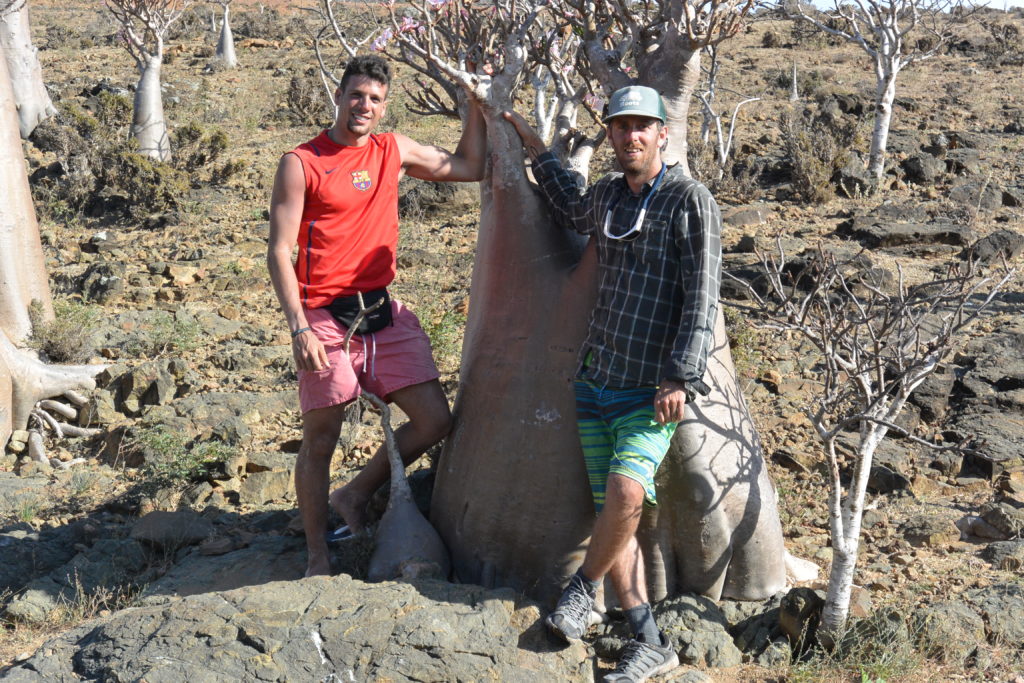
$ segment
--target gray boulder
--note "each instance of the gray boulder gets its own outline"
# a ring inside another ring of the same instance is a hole
[[[669,636],[678,652],[681,663],[711,667],[730,667],[742,664],[742,654],[735,644],[728,630],[729,624],[723,613],[713,601],[702,596],[683,595],[662,601],[655,608],[656,620],[664,632]]]
[[[1024,541],[1020,540],[990,542],[981,552],[980,556],[997,568],[1006,571],[1020,571],[1024,565]]]
[[[213,533],[213,524],[191,510],[177,510],[173,511],[153,511],[140,518],[133,526],[130,537],[155,548],[172,551],[201,542]]]
[[[514,592],[435,582],[366,584],[343,575],[274,583],[220,593],[191,596],[160,606],[133,608],[73,630],[45,644],[34,656],[8,671],[9,681],[146,680],[152,683],[175,681],[258,680],[333,681],[364,680],[420,681],[490,680],[501,681],[593,681],[592,667],[582,644],[554,650],[540,626],[540,611],[532,604],[517,605]]]
[[[946,164],[933,156],[926,153],[909,157],[901,163],[906,179],[911,182],[924,185],[931,185],[946,172]]]
[[[970,590],[964,594],[966,601],[976,609],[985,620],[989,642],[995,644],[1012,644],[1019,646],[1024,640],[1024,585],[1008,583]]]
[[[1011,261],[1021,254],[1024,249],[1024,235],[1010,229],[1000,229],[978,240],[968,248],[961,253],[961,258],[973,257],[985,265],[994,262],[998,263],[1002,258]]]
[[[928,656],[950,661],[963,662],[985,638],[985,624],[982,618],[965,603],[958,601],[949,601],[925,606],[915,611],[912,618],[913,629],[918,645]]]
[[[960,532],[953,521],[926,514],[918,514],[910,518],[899,527],[899,534],[912,545],[916,547],[937,547],[958,541],[960,537]]]
[[[37,624],[45,623],[53,612],[62,605],[75,603],[80,599],[104,590],[115,590],[136,583],[144,582],[149,578],[142,573],[147,564],[145,552],[135,540],[100,539],[92,547],[78,553],[67,563],[28,583],[24,591],[9,602],[2,613],[11,620]]]
[[[883,216],[870,214],[865,216],[859,216],[841,223],[837,227],[836,231],[839,236],[856,240],[868,248],[888,248],[909,245],[915,246],[939,244],[965,246],[976,240],[976,235],[970,228],[952,223],[939,221],[917,222],[895,222]]]

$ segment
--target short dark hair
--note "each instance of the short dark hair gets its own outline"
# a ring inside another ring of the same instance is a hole
[[[354,77],[363,76],[378,82],[389,89],[391,76],[390,64],[378,55],[360,55],[350,60],[345,67],[339,86],[340,91],[344,91],[349,80]]]

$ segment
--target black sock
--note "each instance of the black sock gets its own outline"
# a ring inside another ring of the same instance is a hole
[[[654,619],[650,604],[646,603],[625,610],[623,611],[637,639],[647,643],[660,645],[660,631]]]
[[[603,581],[592,581],[582,573],[582,568],[575,573],[582,580],[590,595],[595,596],[602,582]]]

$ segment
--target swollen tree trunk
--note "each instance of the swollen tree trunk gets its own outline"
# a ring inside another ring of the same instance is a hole
[[[459,391],[455,405],[455,425],[440,460],[432,505],[432,520],[451,552],[453,568],[459,580],[490,586],[508,586],[544,599],[556,595],[562,583],[581,563],[594,514],[576,428],[572,377],[594,291],[596,261],[590,256],[577,268],[583,244],[572,232],[556,229],[543,201],[526,179],[520,139],[498,112],[511,107],[511,95],[495,86],[486,112],[491,163],[481,186],[481,216],[471,289],[472,299],[463,345]]]
[[[229,20],[229,4],[223,4],[223,12],[220,36],[216,50],[215,59],[225,66],[234,69],[237,65],[237,59],[234,46],[234,42]]]
[[[3,52],[16,104],[21,138],[27,139],[37,125],[56,112],[43,82],[41,69],[38,59],[38,50],[32,45],[27,1],[17,10],[0,17],[0,48]]]
[[[768,475],[759,439],[737,380],[722,315],[719,311],[705,377],[712,393],[687,405],[684,419],[679,423],[670,448],[656,478],[658,507],[645,516],[641,537],[648,568],[648,583],[652,600],[691,590],[717,600],[723,597],[752,601],[775,594],[786,585],[787,559],[774,489]]]
[[[95,386],[93,377],[103,366],[46,366],[32,354],[15,346],[31,331],[27,305],[34,300],[41,304],[45,316],[52,317],[52,305],[27,177],[27,169],[22,153],[14,94],[4,60],[0,60],[0,187],[4,188],[4,200],[0,202],[0,447],[6,444],[12,430],[25,428],[31,409],[37,401],[71,390],[88,390]]]
[[[21,341],[31,332],[31,325],[28,314],[28,306],[34,299],[44,304],[44,315],[52,319],[52,307],[37,224],[27,177],[27,167],[22,152],[15,95],[4,61],[0,59],[0,185],[3,189],[3,198],[0,202],[0,327],[14,343]]]
[[[140,153],[157,161],[169,161],[171,157],[171,148],[163,111],[161,83],[162,49],[157,49],[154,54],[143,55],[138,64],[141,75],[135,92],[131,133],[138,143]]]

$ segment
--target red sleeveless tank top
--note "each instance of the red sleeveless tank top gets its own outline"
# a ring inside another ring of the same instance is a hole
[[[398,179],[402,160],[393,134],[373,135],[363,147],[338,146],[325,132],[292,150],[302,163],[306,182],[305,202],[298,238],[298,258],[295,265],[302,303],[311,309],[327,305],[337,297],[384,288],[393,281],[396,270],[396,253],[398,238]]]

